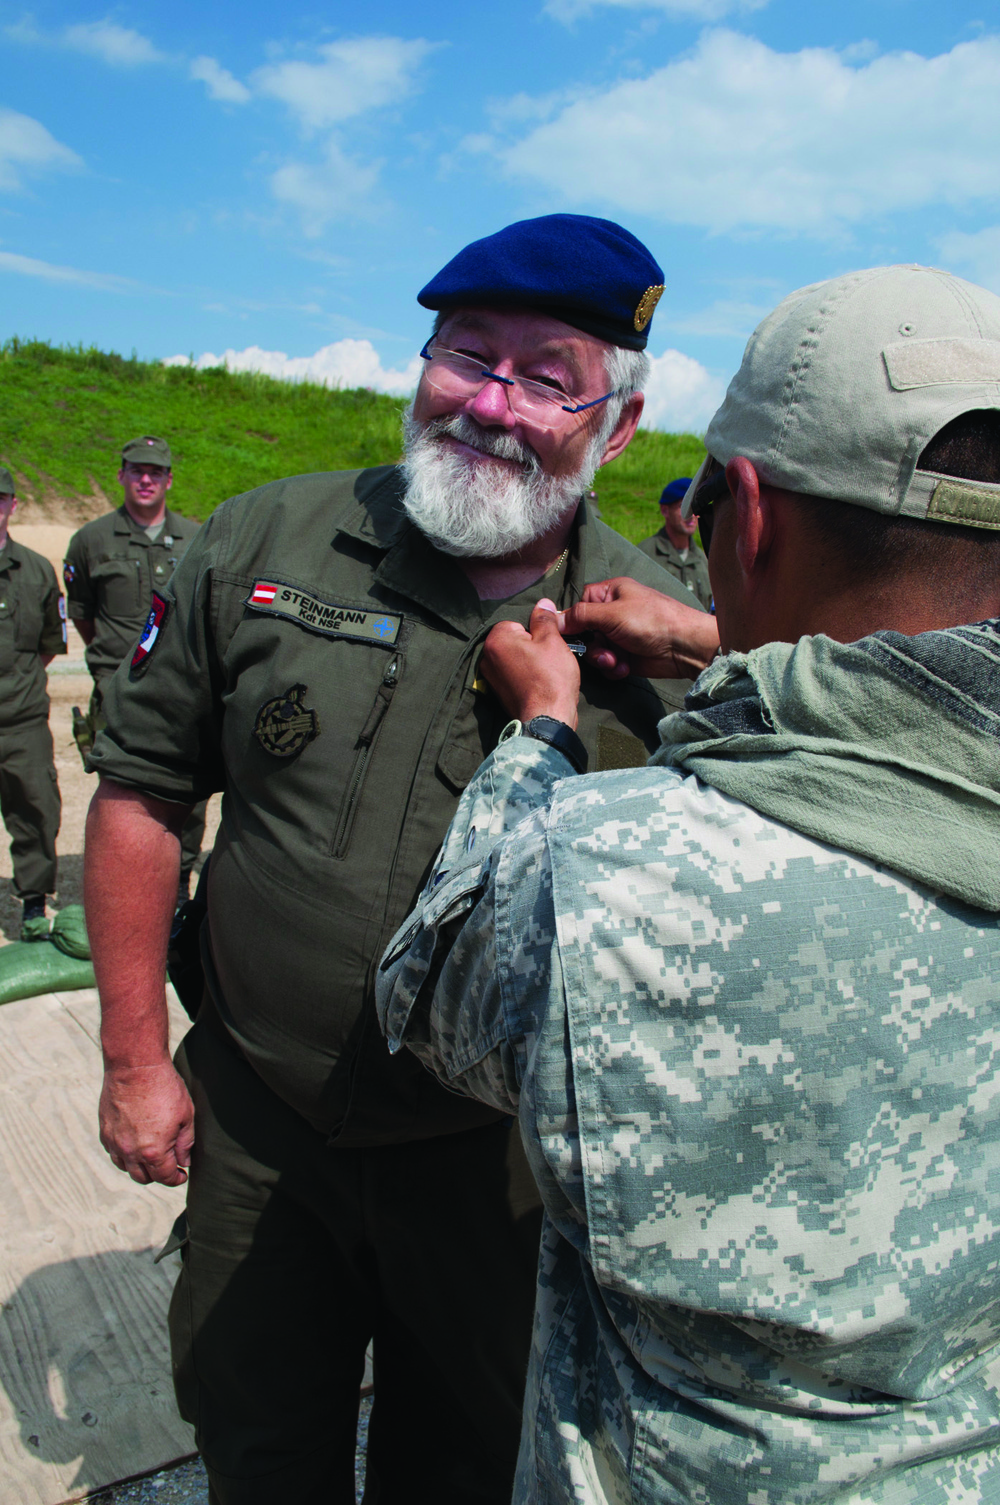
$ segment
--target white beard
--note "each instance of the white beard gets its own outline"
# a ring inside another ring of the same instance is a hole
[[[506,433],[482,427],[465,414],[422,422],[413,419],[411,406],[404,415],[404,475],[407,483],[402,505],[411,519],[438,549],[453,556],[494,559],[512,555],[550,531],[576,505],[582,492],[590,488],[604,445],[603,438],[591,445],[580,470],[572,476],[555,477],[545,474],[535,452]],[[486,458],[470,463],[439,438],[444,433],[477,450]],[[490,456],[519,463],[517,471],[508,463],[490,464]]]

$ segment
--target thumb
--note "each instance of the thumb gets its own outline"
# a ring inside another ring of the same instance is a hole
[[[542,598],[533,609],[529,621],[529,630],[533,638],[546,637],[552,635],[559,636],[558,613],[554,602],[547,598]]]

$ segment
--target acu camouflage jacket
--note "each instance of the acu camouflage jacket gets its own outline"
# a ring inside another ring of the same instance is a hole
[[[998,916],[799,832],[670,766],[575,777],[560,753],[520,736],[498,747],[467,789],[423,898],[383,958],[378,1009],[392,1049],[405,1044],[451,1087],[518,1114],[547,1212],[517,1489],[517,1504],[776,1505],[825,1501],[931,1505],[1000,1498],[1000,1033]],[[965,658],[978,658],[993,703],[962,694],[982,733],[1000,725],[995,623],[977,645],[966,628]]]

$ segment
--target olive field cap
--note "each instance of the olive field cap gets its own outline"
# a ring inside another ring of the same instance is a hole
[[[10,471],[4,467],[0,467],[0,495],[15,495],[16,489],[13,478]]]
[[[672,481],[663,489],[659,501],[659,506],[670,505],[682,502],[691,484],[691,477],[682,477]]]
[[[166,441],[155,436],[145,435],[127,442],[122,451],[122,463],[141,464],[145,463],[170,468],[172,463],[170,447]]]
[[[572,214],[554,214],[517,222],[464,248],[419,292],[418,303],[436,311],[462,306],[530,307],[616,346],[638,350],[646,347],[651,316],[663,291],[663,272],[646,247],[624,228],[608,220]]]
[[[952,420],[971,410],[1000,409],[1000,297],[946,272],[912,264],[864,270],[807,287],[790,295],[753,331],[740,367],[705,435],[707,453],[723,464],[739,454],[751,460],[765,483],[814,497],[837,500],[883,513],[1000,530],[1000,486],[917,471],[920,456],[929,441]],[[703,466],[684,500],[689,512]]]

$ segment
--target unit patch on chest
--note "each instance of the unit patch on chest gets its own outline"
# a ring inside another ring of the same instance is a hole
[[[316,632],[333,637],[345,637],[378,642],[388,646],[396,643],[402,620],[400,616],[323,601],[282,582],[258,580],[243,604],[255,611],[292,620]]]
[[[297,683],[284,694],[267,701],[260,707],[254,725],[254,734],[265,751],[277,757],[288,757],[296,753],[319,734],[318,718],[315,710],[304,707],[305,685]]]
[[[131,660],[130,668],[135,672],[146,664],[158,641],[169,611],[168,602],[155,591],[152,595],[152,605]]]

